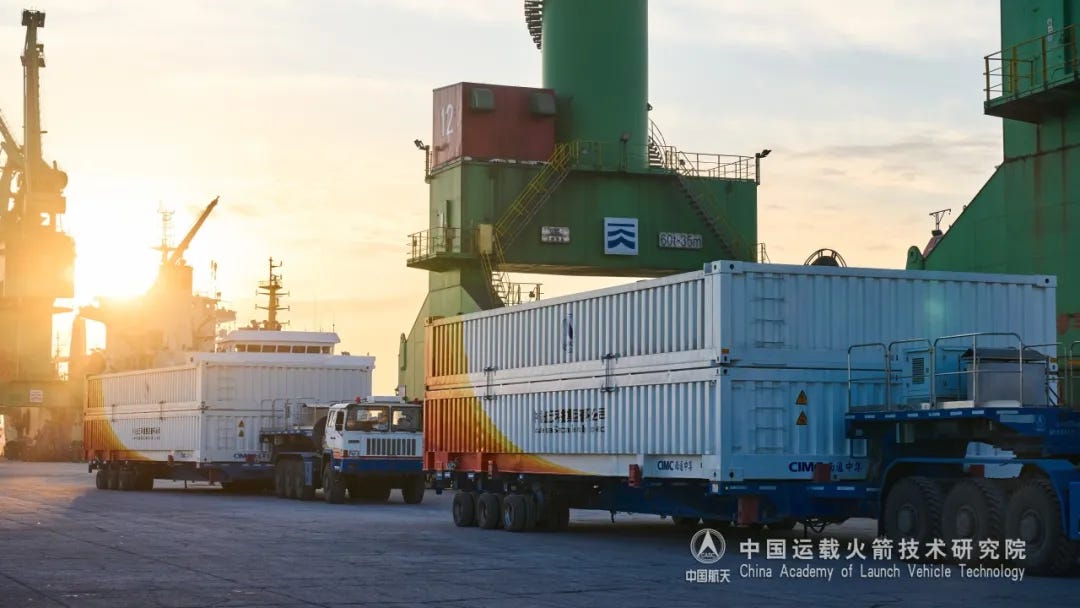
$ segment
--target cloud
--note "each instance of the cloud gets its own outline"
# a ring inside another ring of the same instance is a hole
[[[791,54],[794,60],[805,60],[816,51],[843,52],[868,52],[877,54],[914,56],[927,59],[940,59],[955,52],[969,53],[985,40],[985,31],[996,31],[997,13],[978,0],[959,0],[943,3],[932,0],[874,0],[831,0],[827,2],[811,2],[792,0],[771,0],[767,2],[716,2],[712,0],[686,0],[676,3],[653,3],[651,7],[651,33],[657,42],[676,43],[747,50],[750,57],[760,53]],[[979,55],[995,49],[985,48]]]

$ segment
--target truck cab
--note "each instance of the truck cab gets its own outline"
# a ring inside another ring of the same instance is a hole
[[[423,433],[422,409],[421,405],[408,403],[397,397],[376,397],[357,398],[354,402],[333,404],[327,412],[322,444],[323,458],[322,487],[327,502],[342,502],[346,490],[353,499],[386,501],[392,488],[400,488],[405,503],[416,504],[422,500],[425,479],[422,467]]]

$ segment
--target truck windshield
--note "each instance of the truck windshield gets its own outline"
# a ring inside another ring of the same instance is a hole
[[[393,430],[405,432],[420,432],[422,429],[422,415],[420,407],[395,407],[393,410]]]
[[[347,407],[345,426],[345,431],[380,431],[384,432],[389,430],[389,408],[385,406],[354,404]]]

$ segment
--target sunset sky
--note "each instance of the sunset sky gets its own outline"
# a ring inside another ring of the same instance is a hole
[[[39,0],[32,7],[46,11],[43,109],[46,155],[69,173],[67,228],[77,241],[77,304],[99,295],[134,295],[146,289],[155,275],[160,228],[159,205],[176,210],[174,236],[178,240],[214,195],[222,198],[187,254],[202,291],[219,291],[243,321],[256,317],[253,296],[269,256],[283,259],[292,329],[337,329],[347,351],[377,355],[376,392],[389,393],[395,387],[398,335],[410,326],[427,290],[425,273],[405,268],[405,234],[427,228],[427,187],[423,180],[423,158],[411,141],[431,138],[431,89],[462,80],[540,87],[540,55],[526,32],[520,0],[188,1],[180,3]],[[774,262],[798,263],[820,246],[838,248],[852,266],[901,267],[909,244],[925,244],[932,224],[928,212],[951,206],[954,218],[1000,163],[1000,120],[981,115],[983,56],[999,48],[997,2],[654,0],[650,4],[650,112],[670,142],[687,151],[744,154],[771,147],[759,193],[759,235]],[[3,0],[0,6],[0,108],[22,137],[21,10],[31,5]],[[549,296],[618,282],[619,280],[543,278]],[[218,262],[217,281],[210,281],[210,260]]]

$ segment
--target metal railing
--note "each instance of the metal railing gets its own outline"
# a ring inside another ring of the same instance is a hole
[[[1018,350],[1019,401],[1023,401],[1023,383],[1024,345],[1022,340],[1018,334],[1010,332],[978,332],[939,337],[933,341],[932,349],[931,366],[930,405],[936,404],[936,384],[939,377],[955,375],[962,379],[968,377],[972,378],[972,391],[969,396],[972,403],[979,403],[978,394],[979,385],[978,376],[980,372],[978,361],[978,339],[985,336],[994,337],[1008,337],[1015,338]],[[938,372],[936,368],[936,353],[939,347],[939,343],[947,341],[965,340],[971,338],[972,364],[969,370],[958,370],[954,372]]]
[[[689,152],[680,151],[676,146],[669,144],[656,123],[650,119],[649,124],[649,148],[651,165],[689,176],[750,181],[757,181],[757,164],[752,156]]]
[[[433,228],[408,235],[409,263],[430,258],[441,254],[454,253],[467,253],[471,251],[471,240],[470,233],[458,228],[446,227],[442,228]]]
[[[1072,341],[1065,351],[1065,386],[1061,392],[1065,397],[1066,402],[1075,407],[1080,403],[1080,387],[1077,383],[1080,376],[1077,372],[1077,367],[1080,366],[1080,361],[1078,361],[1076,349],[1080,345],[1080,341]]]
[[[885,400],[886,408],[890,402],[888,386],[890,379],[890,370],[888,348],[884,343],[876,342],[874,343],[863,343],[851,345],[847,350],[847,410],[851,410],[853,406],[853,390],[858,385],[877,383],[886,384]],[[852,352],[871,348],[880,349],[884,367],[880,370],[853,369],[852,358]],[[869,370],[870,374],[854,378],[853,371],[865,372]]]
[[[1061,386],[1060,369],[1058,362],[1058,354],[1062,352],[1063,348],[1063,344],[1059,342],[1028,345],[1024,345],[1024,348],[1035,350],[1047,357],[1046,374],[1046,391],[1047,403],[1065,405],[1064,393]],[[1041,350],[1049,350],[1054,355],[1048,355]]]
[[[1055,406],[1062,404],[1057,382],[1056,358],[1040,351],[1040,349],[1059,348],[1060,344],[1025,345],[1018,334],[1011,332],[976,332],[939,337],[931,341],[923,338],[896,341],[891,343],[864,343],[850,346],[847,351],[847,406],[849,411],[855,408],[882,408],[889,411],[912,405],[894,402],[893,388],[907,381],[920,384],[927,383],[926,393],[928,397],[923,407],[937,408],[940,395],[938,385],[941,378],[956,377],[959,385],[963,378],[970,378],[971,393],[967,396],[974,406],[980,404],[978,374],[985,373],[979,369],[979,353],[1001,348],[1000,344],[993,346],[980,345],[980,338],[1008,338],[1017,345],[1017,369],[1011,372],[994,371],[995,374],[1017,374],[1018,404],[1024,406],[1024,365],[1039,362],[1028,358],[1025,362],[1025,354],[1034,350],[1044,357],[1046,366],[1045,387],[1048,405]],[[957,366],[955,371],[938,371],[938,354],[945,350],[943,343],[970,340],[971,366],[966,370]],[[917,373],[913,364],[911,374],[904,374],[893,369],[892,360],[911,354],[926,354],[926,363]],[[885,403],[857,403],[854,397],[855,389],[864,384],[881,385]],[[883,352],[881,368],[866,369],[865,363],[855,365],[853,355],[858,351],[872,348]],[[922,343],[926,348],[897,350],[900,346]],[[1069,349],[1070,357],[1080,340],[1071,344]],[[1066,377],[1071,380],[1071,365]]]
[[[512,282],[507,280],[503,280],[499,282],[493,282],[493,287],[503,304],[507,306],[539,301],[542,295],[541,290],[542,284],[538,283],[526,283]]]
[[[673,146],[657,146],[661,156],[661,167],[687,176],[745,181],[756,181],[756,165],[755,158],[746,156],[690,152],[684,152]]]
[[[984,72],[986,101],[1001,97],[1016,97],[1054,86],[1060,83],[1077,79],[1078,64],[1076,26],[1071,25],[1061,30],[1041,35],[988,55],[984,56]]]

